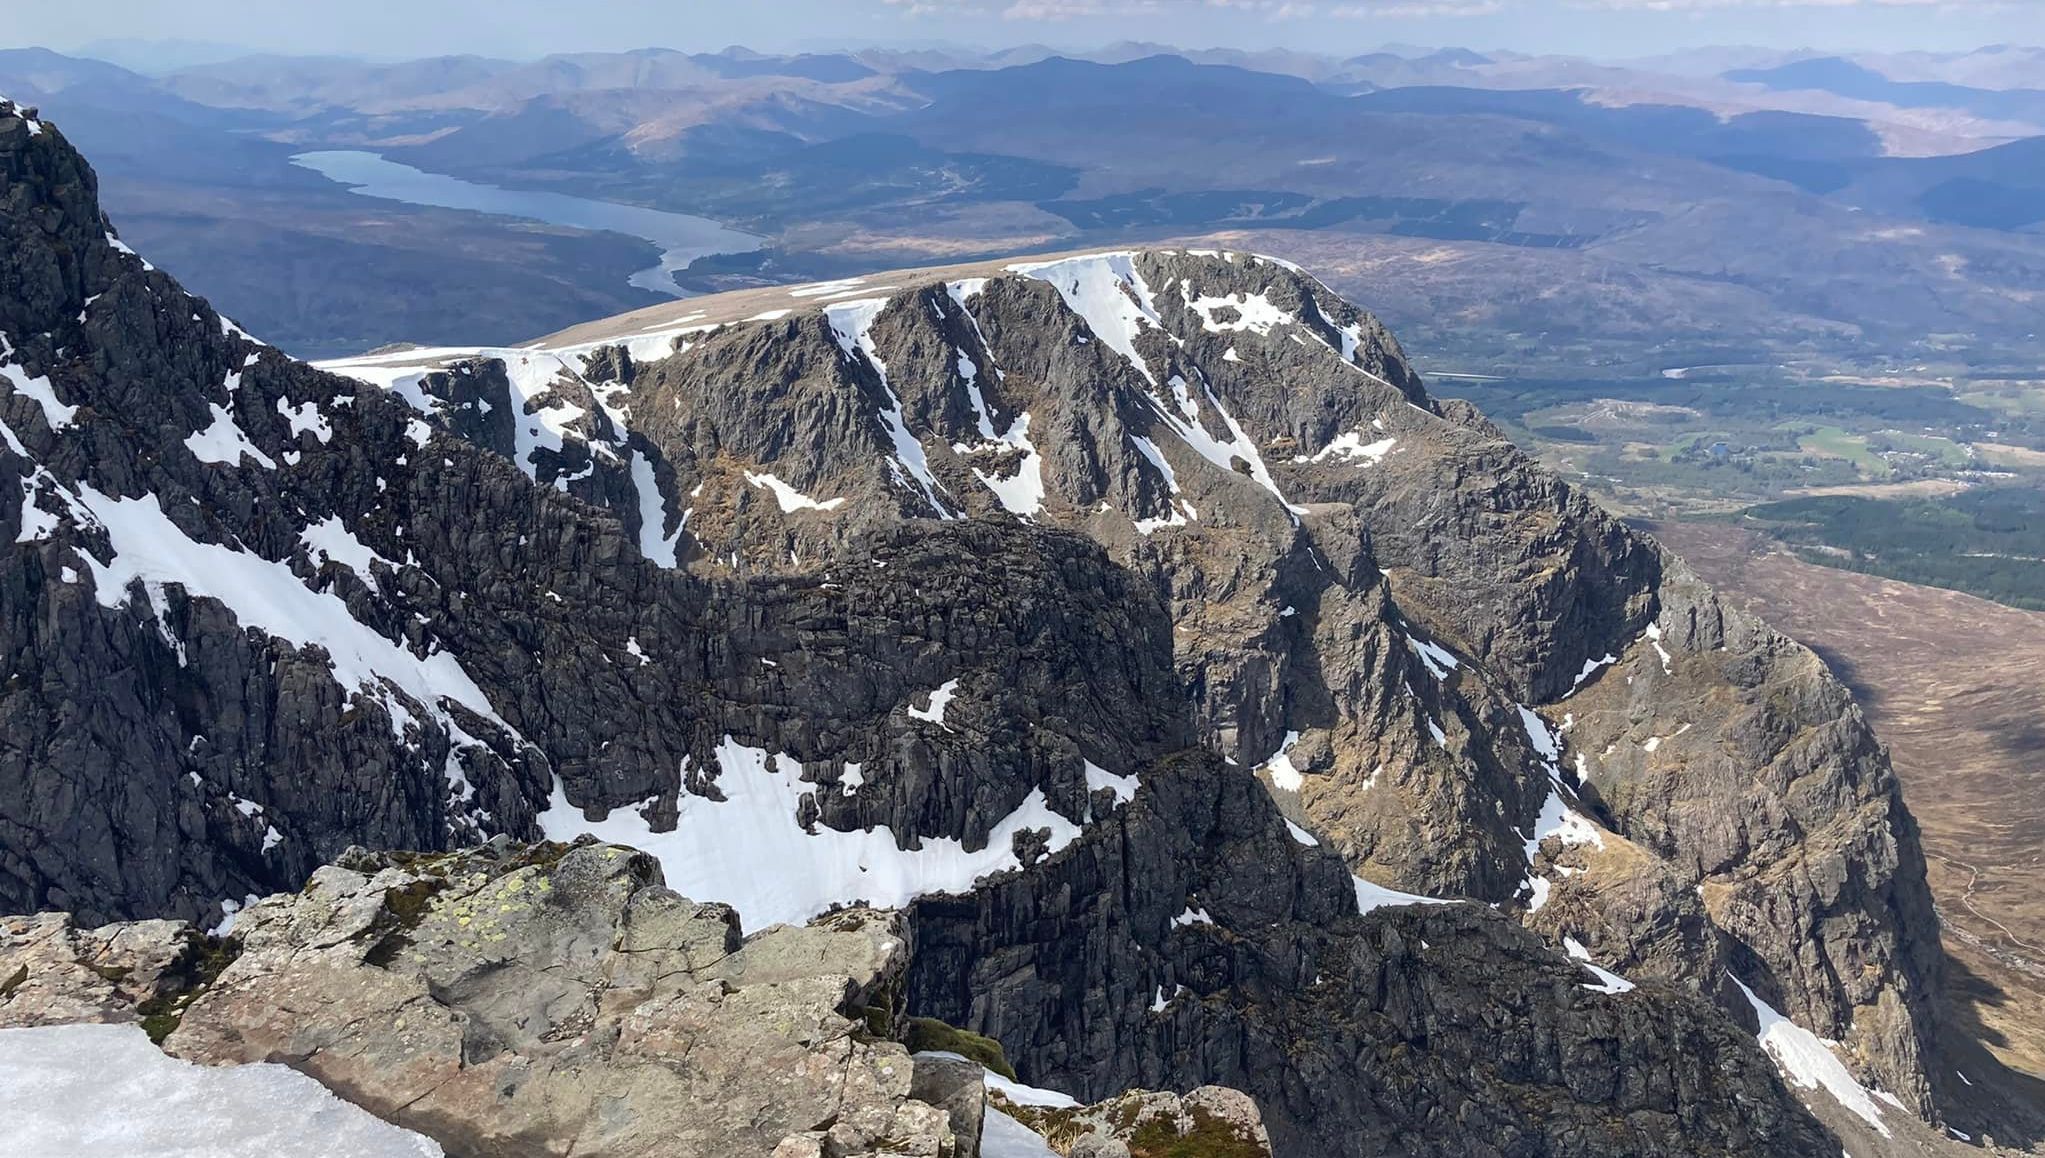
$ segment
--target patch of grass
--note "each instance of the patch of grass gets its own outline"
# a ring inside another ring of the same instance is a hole
[[[194,1000],[207,990],[240,954],[241,942],[231,937],[221,939],[207,938],[200,944],[198,953],[191,966],[191,975],[187,987],[178,992],[150,999],[138,1005],[137,1011],[141,1016],[141,1027],[154,1043],[160,1045],[181,1023],[184,1014]]]
[[[999,1042],[991,1038],[952,1026],[934,1018],[912,1017],[907,1019],[907,1031],[903,1042],[911,1052],[946,1051],[961,1055],[1012,1081],[1018,1080]]]
[[[1171,1123],[1161,1118],[1154,1118],[1130,1134],[1126,1140],[1132,1158],[1264,1158],[1267,1149],[1252,1137],[1238,1131],[1232,1124],[1195,1105],[1189,1109],[1195,1126],[1185,1135],[1179,1134]]]
[[[1888,474],[1888,463],[1869,448],[1866,439],[1836,426],[1822,426],[1798,438],[1799,447],[1811,453],[1846,460],[1872,475],[1882,476]]]

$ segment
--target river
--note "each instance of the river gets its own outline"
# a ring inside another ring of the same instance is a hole
[[[549,192],[506,189],[427,172],[366,151],[335,150],[300,153],[291,162],[319,173],[361,195],[411,204],[509,216],[586,230],[603,230],[641,238],[661,249],[660,263],[633,274],[629,280],[634,287],[672,296],[687,296],[671,276],[703,256],[752,252],[762,247],[763,239],[725,226],[706,218]]]

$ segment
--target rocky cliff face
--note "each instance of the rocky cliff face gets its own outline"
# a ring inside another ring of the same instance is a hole
[[[1256,1096],[1272,1141],[1285,1153],[1818,1153],[1830,1144],[1769,1071],[1738,979],[1804,1028],[1839,1040],[1863,1079],[1924,1110],[1936,944],[1915,836],[1883,757],[1846,695],[1809,653],[1717,604],[1678,564],[1527,462],[1476,415],[1431,401],[1384,330],[1298,271],[1245,255],[1144,253],[942,271],[692,303],[513,351],[400,352],[321,372],[264,348],[119,245],[96,205],[91,172],[52,128],[0,113],[1,470],[19,478],[21,504],[0,502],[0,652],[11,666],[0,700],[0,909],[216,920],[221,905],[300,885],[350,845],[430,850],[591,830],[658,855],[669,885],[759,927],[861,902],[903,911],[906,1008],[995,1036],[1029,1079],[1098,1100],[1130,1087],[1234,1086]],[[1643,984],[1587,972],[1556,945]]]

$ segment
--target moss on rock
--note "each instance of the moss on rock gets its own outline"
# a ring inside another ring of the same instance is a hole
[[[994,1039],[952,1026],[935,1018],[911,1017],[906,1020],[905,1044],[911,1052],[942,1051],[959,1054],[1012,1081],[1017,1079],[1000,1043]]]

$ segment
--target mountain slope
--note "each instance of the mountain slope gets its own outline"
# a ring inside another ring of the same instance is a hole
[[[862,900],[906,909],[909,1009],[992,1034],[1031,1078],[1098,1098],[1131,1086],[1237,1085],[1257,1096],[1276,1145],[1297,1153],[1813,1153],[1834,1145],[1773,1077],[1747,1023],[1762,1009],[1839,1039],[1861,1079],[1929,1111],[1927,973],[1938,966],[1913,830],[1852,703],[1809,654],[1722,607],[1677,564],[1527,463],[1468,409],[1433,403],[1380,326],[1295,270],[1238,255],[1106,255],[684,303],[518,351],[408,351],[325,374],[262,347],[118,244],[94,201],[94,177],[58,133],[9,112],[0,118],[0,332],[7,336],[0,456],[23,500],[2,505],[6,749],[0,751],[0,908],[212,918],[220,901],[297,885],[348,844],[447,849],[490,834],[624,837],[661,857],[669,883],[756,926]],[[1563,764],[1650,716],[1622,687],[1714,719],[1572,776]],[[1827,1119],[1868,1153],[1910,1124],[1833,1064]],[[1542,944],[1635,973],[1637,988]]]

